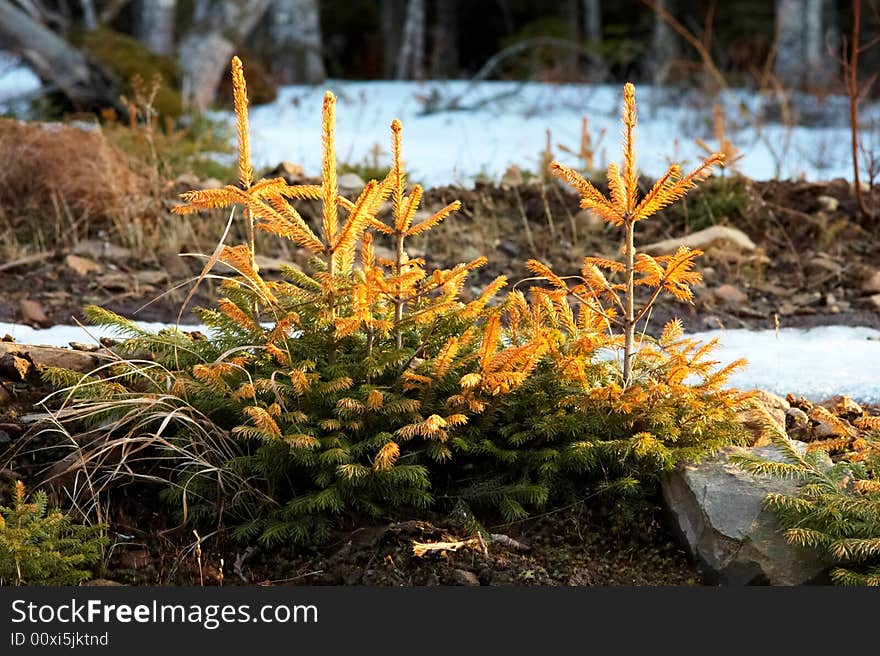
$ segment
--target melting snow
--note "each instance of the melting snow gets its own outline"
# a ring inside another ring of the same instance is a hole
[[[8,52],[0,51],[0,114],[6,110],[16,108],[19,99],[38,90],[41,85],[39,78],[28,68],[20,64],[18,58]]]
[[[582,116],[587,115],[594,141],[602,129],[606,133],[596,150],[596,165],[601,167],[618,157],[620,85],[604,85],[484,82],[475,85],[462,81],[436,82],[326,82],[337,95],[338,154],[340,161],[355,164],[372,160],[377,144],[381,150],[378,163],[388,163],[389,122],[396,117],[404,122],[404,154],[413,179],[427,185],[470,184],[481,173],[497,180],[512,163],[532,173],[539,169],[539,157],[545,146],[547,128],[552,128],[553,150],[561,161],[574,165],[579,163],[556,146],[560,143],[577,150]],[[832,96],[822,103],[810,98],[802,99],[804,121],[815,125],[802,124],[789,129],[769,122],[762,126],[741,117],[760,111],[760,96],[743,90],[729,90],[722,98],[727,118],[727,135],[744,155],[738,170],[753,179],[787,178],[828,179],[852,175],[848,149],[849,130],[838,107],[844,99]],[[699,135],[712,145],[712,109],[704,100],[699,108],[687,92],[641,85],[637,90],[640,114],[638,141],[641,171],[655,177],[663,173],[672,159],[691,166],[703,155],[693,139]],[[257,167],[271,167],[286,159],[302,166],[309,175],[320,171],[320,111],[323,87],[291,86],[281,88],[275,102],[251,109],[252,156]],[[874,130],[865,130],[864,137],[867,145],[880,145],[880,105],[865,106],[863,126],[874,125]],[[424,113],[425,99],[433,95],[444,100],[460,97],[463,110]],[[214,116],[232,121],[231,112],[217,112]]]

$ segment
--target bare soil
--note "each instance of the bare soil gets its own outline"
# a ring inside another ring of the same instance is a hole
[[[828,324],[880,327],[880,310],[865,287],[865,281],[880,268],[880,244],[874,224],[858,217],[849,183],[842,180],[819,183],[726,179],[692,193],[685,202],[637,225],[637,244],[643,245],[674,237],[680,237],[712,225],[727,225],[743,231],[758,247],[750,252],[722,247],[709,249],[698,262],[705,281],[692,305],[671,300],[657,305],[647,331],[658,333],[668,319],[679,316],[691,332],[721,327],[739,328],[809,327]],[[426,192],[422,207],[430,212],[458,197],[464,206],[456,216],[423,237],[412,241],[410,255],[425,257],[430,265],[445,267],[486,254],[489,263],[471,277],[469,293],[476,293],[497,275],[507,275],[510,285],[534,285],[523,263],[530,258],[540,259],[564,274],[577,273],[588,255],[617,256],[620,235],[614,228],[588,220],[579,210],[577,196],[554,182],[535,182],[514,187],[478,184],[474,189],[438,188]],[[86,239],[68,249],[44,254],[36,261],[7,262],[0,272],[0,321],[47,325],[82,320],[82,307],[92,302],[140,320],[174,322],[205,260],[169,252],[144,252],[116,246],[111,237]],[[266,257],[262,269],[267,277],[276,276],[280,261],[306,265],[308,254],[261,234],[257,250]],[[182,323],[194,323],[191,307],[212,303],[218,289],[215,281],[204,281],[182,315]],[[718,289],[728,284],[746,296],[744,300],[725,300]],[[22,307],[25,300],[36,301],[45,317],[34,317]],[[69,255],[87,259],[86,270],[77,271]],[[317,208],[305,205],[302,215],[317,219]],[[875,192],[874,205],[880,207],[880,192]],[[205,220],[180,216],[179,221]]]

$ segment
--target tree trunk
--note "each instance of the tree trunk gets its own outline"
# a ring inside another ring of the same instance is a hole
[[[785,85],[799,88],[810,87],[827,87],[837,76],[836,64],[829,55],[828,48],[835,42],[836,27],[833,23],[834,2],[830,0],[776,0],[776,15],[778,34],[778,45],[773,74]]]
[[[398,56],[396,75],[396,79],[421,79],[424,75],[425,9],[425,0],[408,0],[401,46]]]
[[[206,110],[211,104],[232,56],[238,46],[253,29],[269,8],[272,0],[235,0],[223,1],[215,0],[211,2],[197,2],[195,6],[193,27],[180,44],[179,55],[183,83],[182,95],[185,106],[201,111]]]
[[[659,11],[655,10],[652,35],[651,61],[648,66],[650,70],[655,84],[662,84],[667,80],[671,65],[679,58],[678,42],[676,34],[669,25],[662,17]],[[671,13],[675,12],[671,0],[657,0],[657,5]]]
[[[579,4],[578,0],[566,0],[563,7],[564,17],[567,27],[568,37],[572,43],[579,43],[581,38],[581,22],[579,19]],[[571,49],[562,59],[563,65],[563,72],[564,79],[571,81],[575,80],[578,74],[580,55],[575,49]]]
[[[432,78],[449,77],[457,75],[459,67],[458,28],[458,0],[436,0],[436,17],[432,31],[432,47],[430,67]]]
[[[13,5],[9,0],[0,0],[0,40],[6,47],[19,54],[43,81],[57,88],[77,110],[96,110],[113,107],[125,113],[118,96],[117,82],[110,74],[62,38]]]
[[[319,11],[316,0],[272,0],[269,15],[270,59],[272,72],[281,84],[317,84],[323,82],[326,76],[322,55],[323,50]]]
[[[136,28],[136,36],[153,52],[167,55],[174,52],[175,44],[175,31],[177,0],[140,0],[139,12]]]
[[[591,45],[599,45],[602,40],[602,32],[601,5],[599,0],[582,0],[583,8],[583,28],[584,36],[590,41]]]
[[[80,0],[83,17],[82,19],[83,25],[87,30],[92,30],[97,28],[97,17],[93,0]]]
[[[383,74],[385,78],[392,78],[395,74],[398,56],[401,46],[401,40],[402,32],[400,28],[400,19],[405,9],[403,0],[381,0],[381,37],[383,48]]]

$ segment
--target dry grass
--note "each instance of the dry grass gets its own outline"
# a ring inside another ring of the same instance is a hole
[[[75,237],[82,237],[100,228],[107,229],[122,217],[131,217],[149,206],[149,199],[145,194],[146,178],[134,170],[126,155],[110,145],[99,132],[89,132],[65,125],[24,123],[14,120],[0,120],[0,154],[5,162],[0,172],[0,220],[4,230],[23,236],[31,231],[49,245]]]
[[[210,247],[218,230],[216,222],[207,221],[202,225],[182,221],[169,213],[169,201],[175,194],[153,165],[132,156],[110,142],[100,129],[88,130],[62,124],[27,123],[10,119],[0,119],[0,157],[5,165],[0,170],[0,242],[4,245],[0,257],[18,257],[34,251],[69,249],[85,238],[101,237],[139,253],[177,252]]]

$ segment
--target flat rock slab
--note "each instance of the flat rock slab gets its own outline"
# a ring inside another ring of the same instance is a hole
[[[27,358],[38,367],[51,367],[68,369],[82,373],[91,371],[108,358],[99,352],[89,352],[79,351],[67,348],[23,344],[14,342],[0,342],[0,357],[10,354],[23,358]]]
[[[757,477],[729,462],[729,455],[747,453],[770,460],[783,461],[783,456],[774,445],[750,448],[731,447],[699,463],[682,466],[663,479],[662,488],[664,500],[692,554],[702,566],[709,582],[730,585],[766,584],[786,586],[799,585],[823,581],[828,567],[812,552],[787,543],[774,513],[763,508],[763,500],[768,493],[796,494],[799,483],[770,477]],[[800,449],[806,444],[796,443]]]

